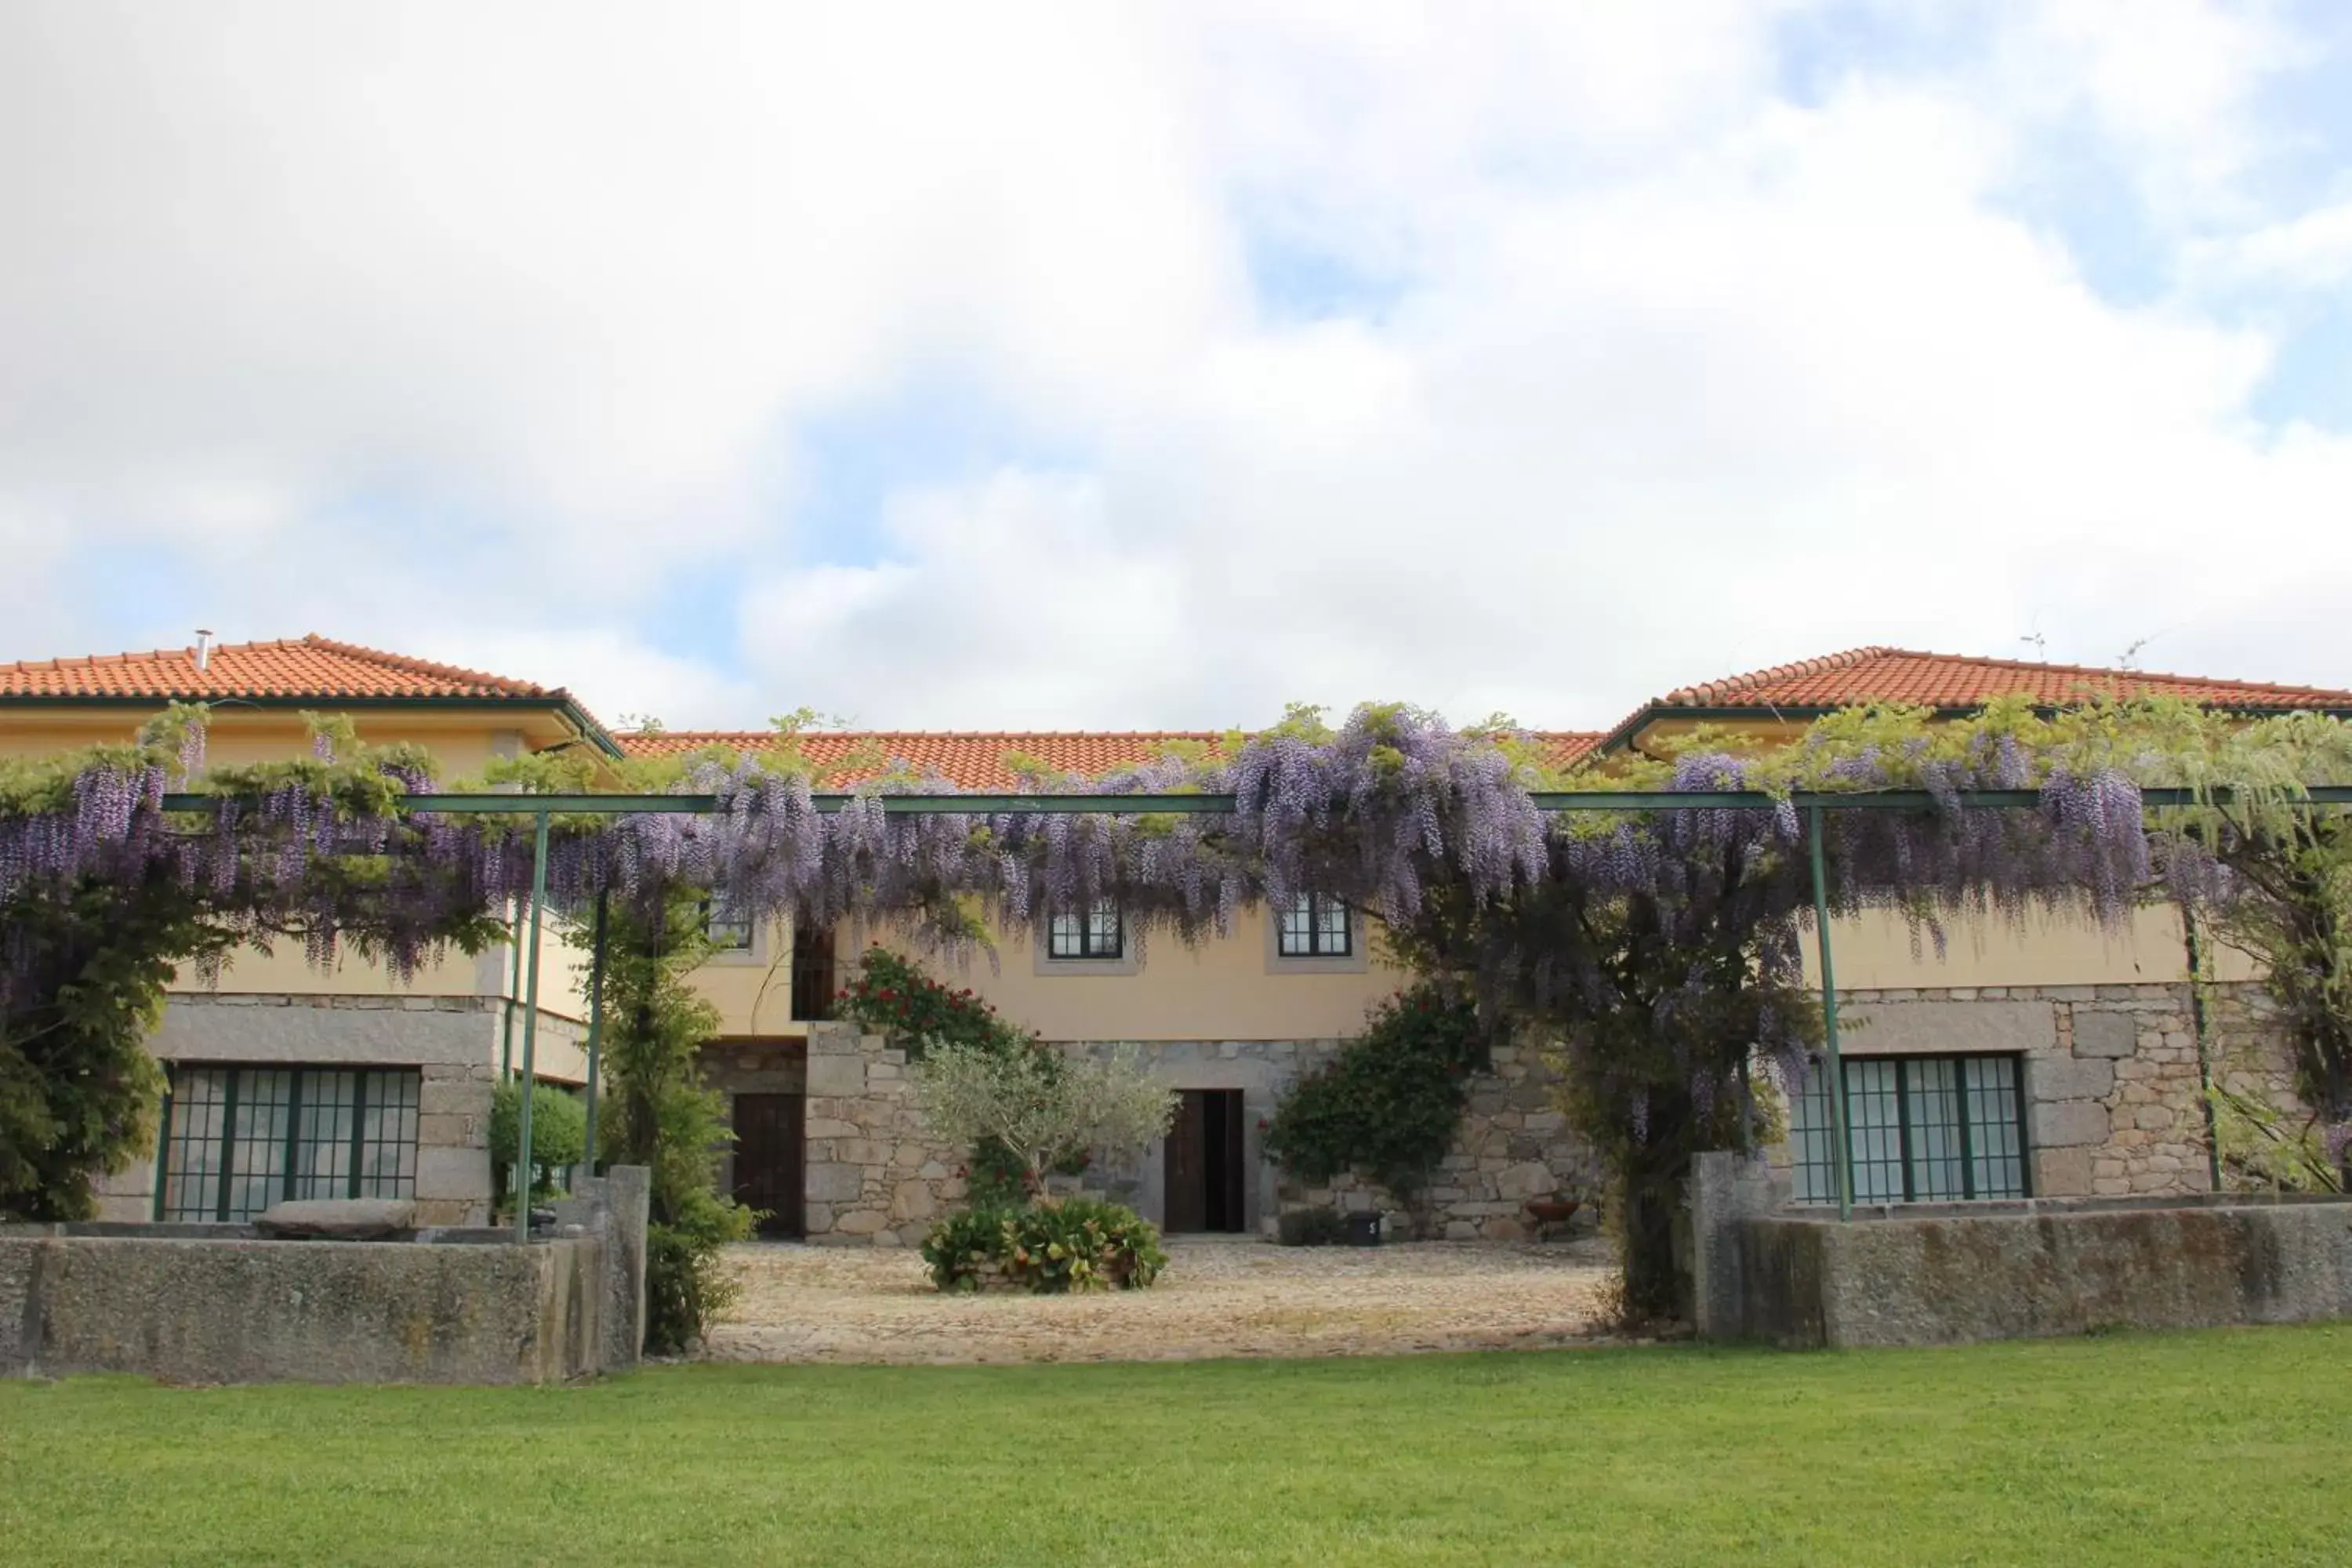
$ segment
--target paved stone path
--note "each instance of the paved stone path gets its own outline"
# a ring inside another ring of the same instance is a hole
[[[1059,1297],[942,1295],[932,1289],[914,1251],[757,1244],[730,1249],[744,1292],[705,1349],[707,1358],[724,1361],[935,1363],[1180,1360],[1233,1357],[1289,1357],[1552,1346],[1581,1341],[1593,1331],[1596,1290],[1611,1271],[1608,1243],[1595,1238],[1553,1247],[1422,1242],[1371,1248],[1287,1248],[1245,1239],[1177,1238],[1168,1243],[1171,1266],[1149,1290]]]

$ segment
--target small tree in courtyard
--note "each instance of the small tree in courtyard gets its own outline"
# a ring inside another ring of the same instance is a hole
[[[964,1044],[931,1046],[913,1069],[915,1101],[934,1136],[961,1148],[973,1148],[993,1139],[1021,1163],[1029,1192],[1042,1191],[1045,1173],[1092,1148],[1121,1151],[1139,1148],[1165,1132],[1174,1117],[1175,1095],[1142,1068],[1134,1047],[1119,1047],[1108,1056],[1062,1059],[1037,1047],[1003,1052]]]

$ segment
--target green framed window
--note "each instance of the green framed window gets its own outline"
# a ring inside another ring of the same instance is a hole
[[[2023,1117],[2022,1058],[2010,1054],[1845,1058],[1843,1068],[1853,1200],[1858,1203],[1940,1202],[2031,1197]],[[1791,1107],[1790,1140],[1798,1203],[1835,1203],[1837,1194],[1829,1073],[1818,1067]]]
[[[419,1070],[173,1065],[163,1105],[155,1214],[159,1221],[247,1221],[282,1198],[413,1197],[417,1153],[420,1084]]]
[[[1351,956],[1352,929],[1349,908],[1339,900],[1318,892],[1300,891],[1280,913],[1277,927],[1277,955],[1285,958]]]
[[[1047,957],[1057,960],[1103,960],[1123,958],[1123,922],[1117,903],[1105,900],[1083,913],[1058,913],[1049,917]]]

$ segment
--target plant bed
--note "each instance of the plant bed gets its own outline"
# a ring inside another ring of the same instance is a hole
[[[1013,1207],[964,1210],[935,1225],[920,1248],[935,1285],[943,1291],[1024,1292],[1043,1294],[1139,1289],[1150,1285],[1167,1262],[1157,1231],[1130,1209],[1090,1199],[1078,1198]]]

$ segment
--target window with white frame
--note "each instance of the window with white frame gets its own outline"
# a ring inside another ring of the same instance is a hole
[[[281,1199],[413,1196],[417,1155],[420,1074],[416,1068],[362,1070],[305,1067],[173,1066],[163,1104],[155,1215],[160,1220],[234,1222],[250,1219]]]
[[[1352,921],[1349,907],[1335,897],[1313,891],[1299,891],[1278,916],[1276,955],[1283,958],[1332,958],[1350,956],[1352,950]]]
[[[1853,1200],[1872,1204],[2030,1197],[2025,1153],[2021,1058],[2007,1055],[1845,1058],[1843,1068]],[[1791,1107],[1790,1133],[1797,1201],[1831,1204],[1838,1198],[1829,1070],[1817,1065]]]
[[[1048,922],[1047,957],[1055,960],[1114,960],[1123,957],[1123,921],[1116,901],[1101,900],[1087,911],[1053,914]]]

